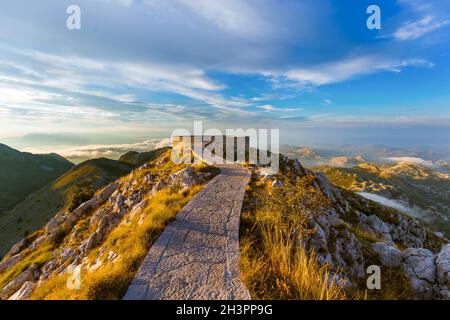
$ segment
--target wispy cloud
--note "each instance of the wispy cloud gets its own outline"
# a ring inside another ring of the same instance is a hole
[[[303,68],[293,69],[281,75],[280,77],[292,81],[296,82],[302,85],[308,85],[319,86],[348,80],[358,76],[366,75],[381,72],[401,72],[402,69],[409,66],[428,67],[434,66],[431,62],[421,59],[408,59],[400,60],[374,55],[364,55],[331,62],[320,65],[307,68]]]
[[[414,40],[423,36],[428,33],[445,26],[450,24],[450,20],[440,20],[433,16],[428,15],[416,21],[409,21],[404,23],[395,31],[393,35],[395,39],[404,41],[405,40]]]
[[[264,110],[267,112],[292,112],[305,110],[303,108],[299,108],[297,107],[293,108],[287,107],[275,107],[272,105],[260,105],[262,106],[257,106],[256,108]]]
[[[442,47],[439,52],[412,46],[408,41],[395,41],[392,36],[368,43],[363,32],[349,30],[347,20],[360,13],[345,1],[316,0],[308,1],[244,0],[215,1],[207,0],[190,1],[186,0],[78,0],[82,10],[82,30],[74,32],[66,30],[64,22],[66,1],[42,0],[29,3],[25,0],[2,1],[0,15],[0,137],[37,132],[98,132],[156,130],[181,126],[194,119],[229,125],[278,122],[278,128],[289,121],[316,123],[333,122],[333,114],[327,118],[315,117],[313,107],[333,104],[336,114],[344,116],[352,123],[370,123],[355,106],[359,98],[370,95],[368,87],[384,87],[378,77],[362,78],[377,73],[398,73],[411,66],[412,79],[418,79],[422,68],[431,68],[434,63],[442,65]],[[386,11],[400,13],[393,18],[400,38],[413,38],[441,28],[450,20],[443,14],[447,0],[426,1],[422,0],[399,0],[402,5]],[[408,80],[400,76],[402,92],[384,92],[376,97],[388,104],[392,94],[399,100],[409,101]],[[347,85],[348,80],[366,81],[363,89],[368,91],[355,94]],[[447,87],[443,77],[436,77],[440,82],[434,93],[438,94]],[[413,103],[426,100],[431,93],[423,91]],[[364,106],[364,114],[378,116],[378,112]],[[405,121],[390,117],[391,113],[376,121]],[[428,76],[446,68],[434,68],[432,72],[424,72]],[[436,1],[443,10],[436,9]],[[414,11],[406,9],[406,2]],[[346,122],[341,117],[336,123]],[[345,16],[336,16],[341,11]],[[335,9],[342,4],[342,10]]]

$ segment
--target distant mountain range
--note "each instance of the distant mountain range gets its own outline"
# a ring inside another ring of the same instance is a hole
[[[435,148],[410,148],[402,149],[383,146],[355,146],[347,145],[316,148],[285,145],[280,148],[289,157],[299,159],[303,165],[313,170],[324,173],[331,182],[335,185],[357,193],[369,199],[397,209],[412,216],[419,218],[438,230],[443,231],[448,237],[450,233],[450,152],[444,149],[440,150]]]
[[[298,158],[307,167],[325,166],[338,167],[345,167],[349,168],[365,162],[369,162],[377,164],[403,162],[407,162],[419,164],[437,171],[445,173],[450,173],[450,150],[433,148],[395,148],[383,146],[354,146],[350,145],[336,146],[330,146],[314,148],[306,146],[301,147],[289,145],[282,145],[280,149],[282,153],[294,158]]]
[[[401,162],[386,164],[376,164],[363,162],[351,168],[342,168],[326,166],[312,168],[316,171],[323,172],[332,183],[345,189],[356,192],[367,198],[394,208],[421,219],[437,229],[445,232],[447,236],[450,235],[450,174],[442,173],[416,163]]]
[[[18,151],[0,143],[0,216],[6,211],[11,209],[26,198],[30,194],[43,186],[56,179],[72,168],[75,165],[57,154],[34,154]]]

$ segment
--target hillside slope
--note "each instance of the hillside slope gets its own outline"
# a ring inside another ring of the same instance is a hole
[[[366,293],[370,299],[450,299],[450,246],[446,238],[433,232],[415,219],[389,208],[366,199],[352,192],[333,186],[324,175],[307,170],[296,160],[280,156],[280,171],[275,175],[260,167],[252,167],[253,174],[250,187],[247,193],[241,226],[241,250],[242,258],[241,269],[253,299],[344,299],[364,297]],[[368,275],[367,268],[373,265],[381,268],[381,290],[367,290],[366,283]]]
[[[0,216],[6,211],[11,209],[16,205],[22,201],[29,195],[43,186],[59,177],[66,172],[71,169],[74,165],[64,158],[56,154],[33,154],[24,152],[20,152],[0,143]]]
[[[13,244],[29,234],[40,228],[59,211],[67,209],[72,209],[78,205],[85,199],[91,197],[96,190],[102,187],[133,170],[134,166],[118,161],[103,158],[86,161],[76,166],[52,183],[48,184],[29,196],[12,210],[0,216],[0,257],[2,257]]]
[[[100,190],[90,199],[71,212],[63,209],[41,229],[15,245],[0,264],[0,299],[12,298],[55,299],[114,299],[121,298],[150,247],[165,227],[201,188],[206,183],[217,174],[217,170],[203,165],[192,167],[170,163],[170,151],[166,151],[151,163],[145,164]],[[80,290],[71,290],[66,284],[69,278],[77,269],[82,271]]]
[[[136,166],[140,166],[146,163],[154,160],[164,153],[166,151],[170,148],[167,147],[163,147],[158,149],[146,152],[141,152],[141,153],[134,151],[132,151],[128,152],[119,158],[119,161],[127,163]]]
[[[398,202],[398,207],[405,212],[418,218],[450,236],[450,175],[438,172],[424,166],[417,164],[402,162],[390,164],[381,164],[377,165],[369,163],[363,163],[352,168],[342,168],[320,167],[313,169],[324,173],[333,184],[351,191],[359,192],[369,197],[373,194],[381,196],[388,199],[374,198],[389,204],[389,200],[394,200]],[[395,206],[396,202],[391,204]]]

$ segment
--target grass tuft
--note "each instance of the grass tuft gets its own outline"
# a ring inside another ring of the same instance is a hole
[[[328,203],[322,193],[312,186],[312,181],[306,177],[295,183],[287,183],[281,188],[255,190],[251,187],[252,197],[258,199],[255,206],[250,205],[247,197],[246,206],[248,210],[244,212],[241,230],[241,273],[244,281],[254,299],[285,299],[308,300],[337,300],[348,299],[344,289],[345,284],[333,275],[328,265],[319,263],[315,251],[304,248],[303,241],[315,231],[308,226],[309,217],[320,212],[320,208]]]

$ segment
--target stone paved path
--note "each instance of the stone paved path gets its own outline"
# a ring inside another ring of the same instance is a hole
[[[221,173],[210,182],[203,190],[199,192],[177,216],[175,221],[168,225],[165,230],[152,247],[124,297],[127,300],[141,299],[150,300],[169,299],[173,300],[182,299],[190,300],[215,299],[250,299],[249,293],[241,281],[239,273],[239,224],[242,205],[246,187],[250,179],[250,171],[238,165],[220,165]]]

